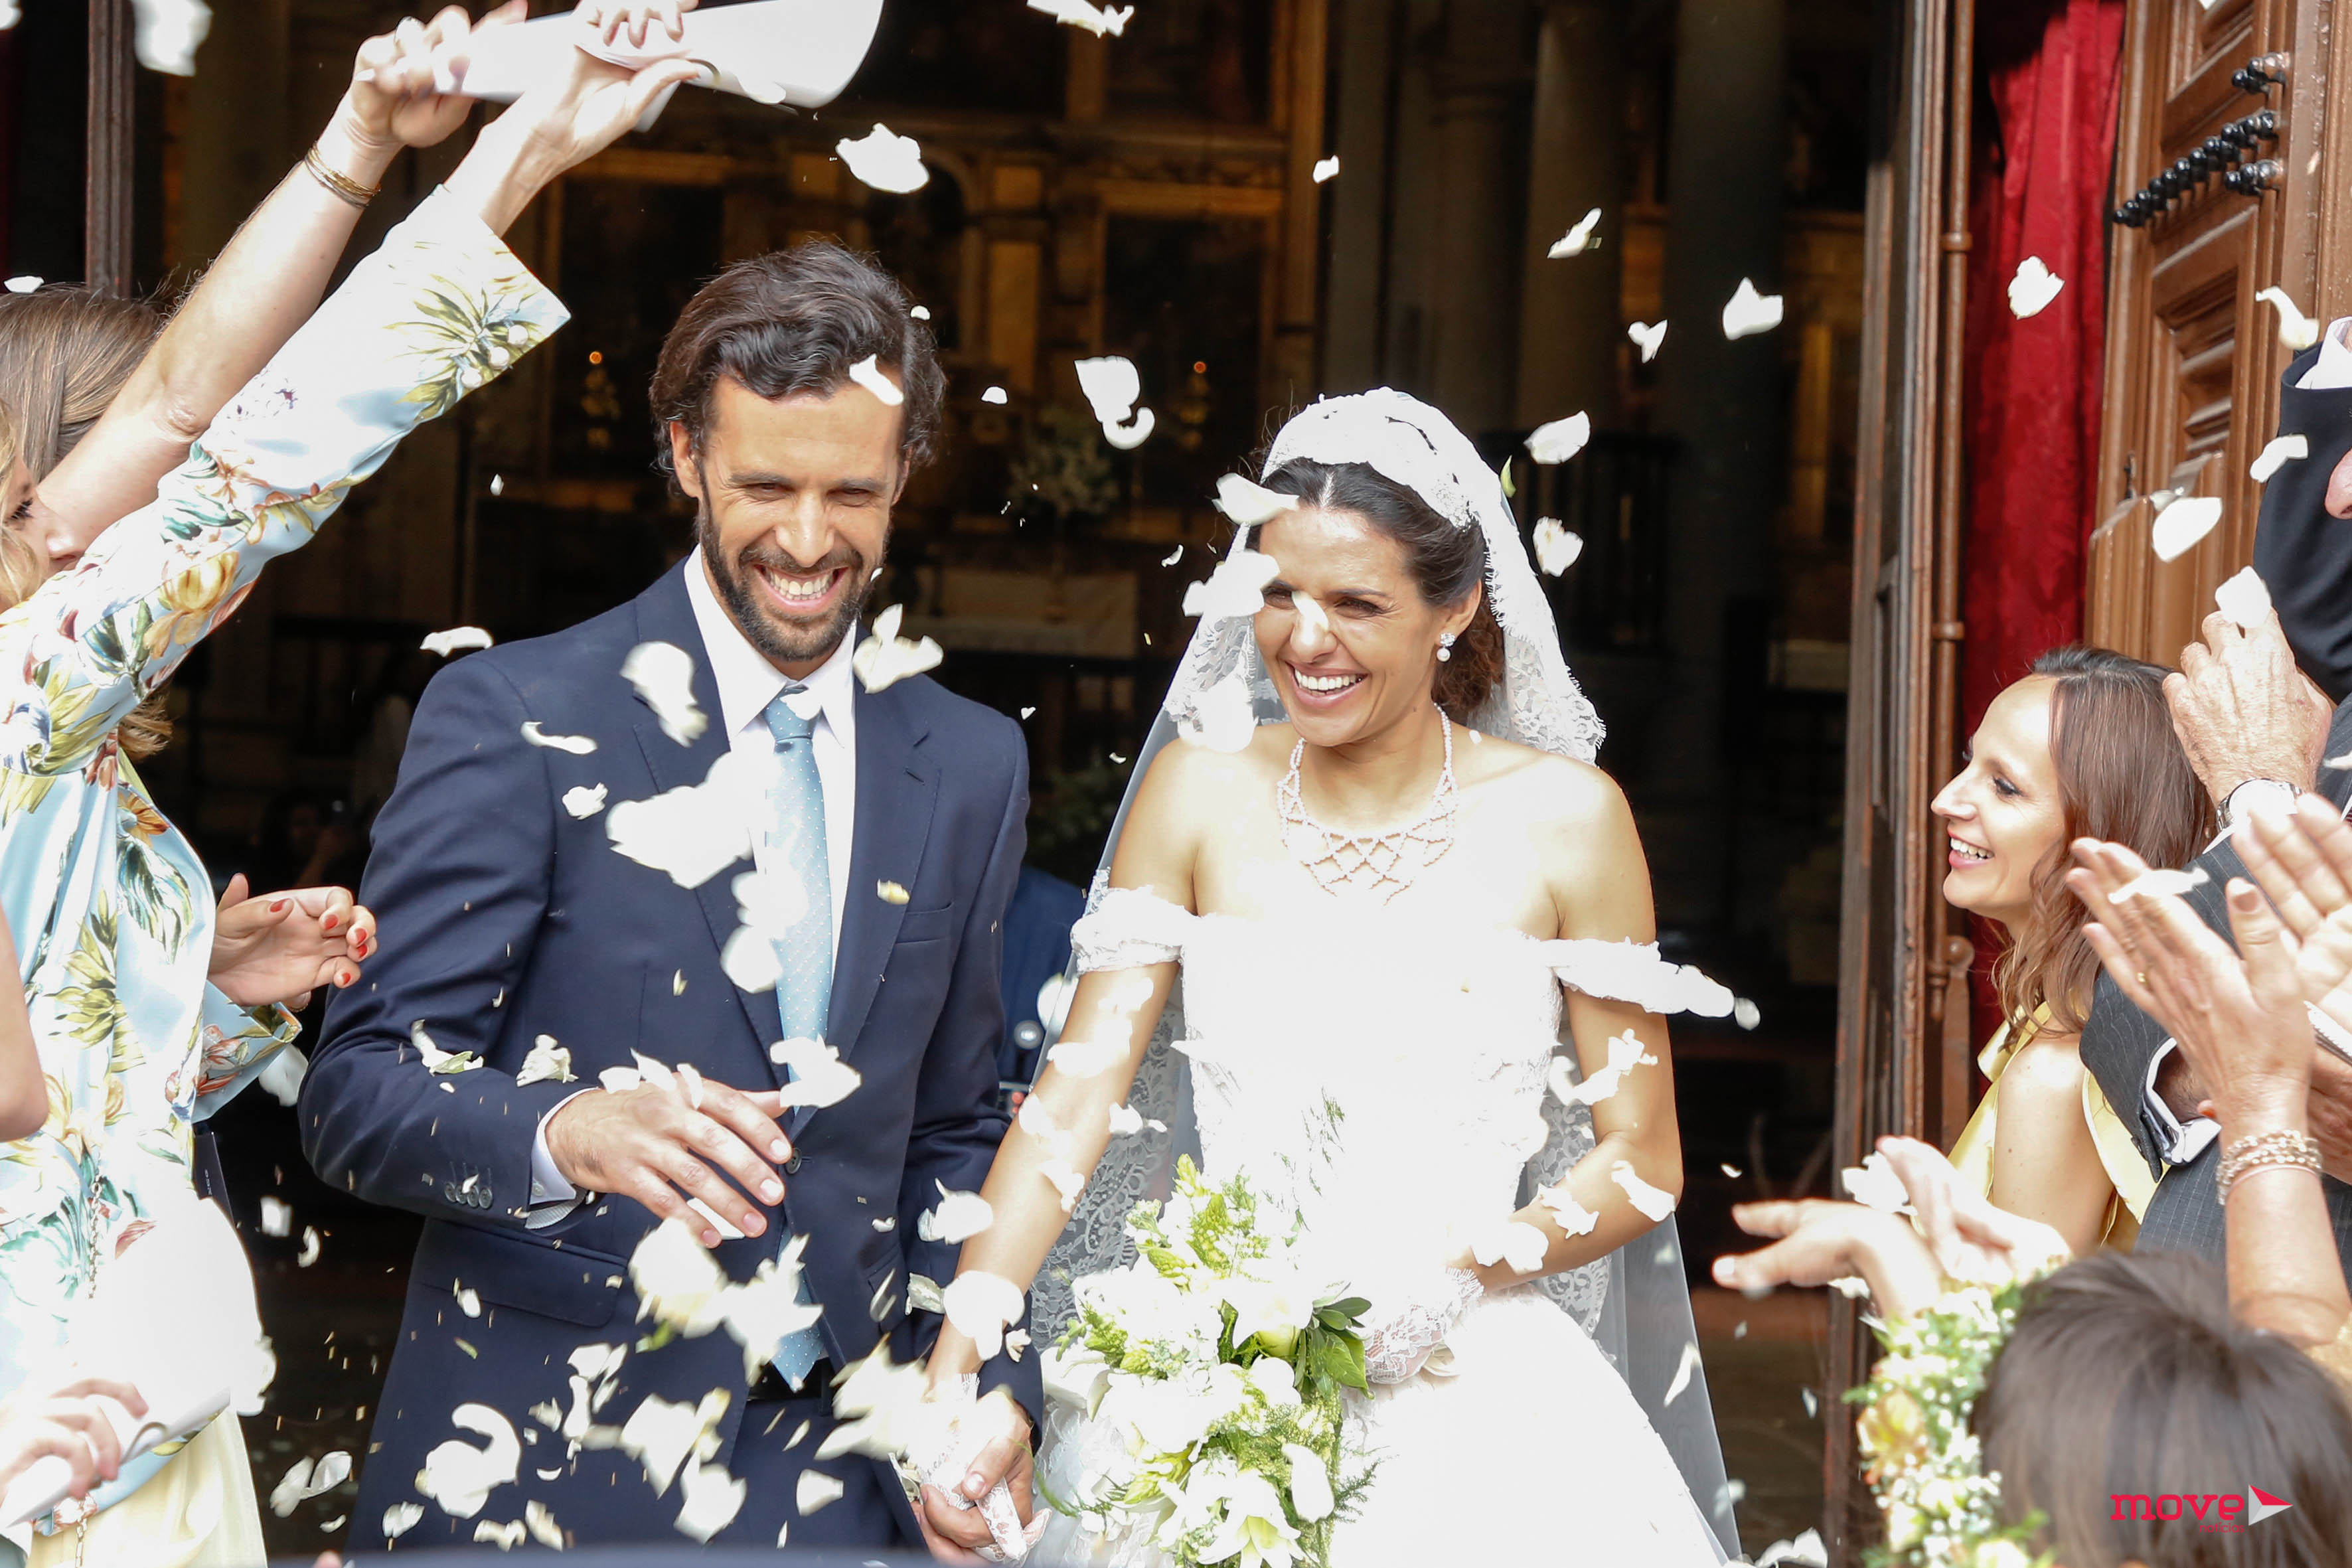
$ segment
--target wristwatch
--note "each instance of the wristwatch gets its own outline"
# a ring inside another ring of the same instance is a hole
[[[2294,811],[2299,793],[2294,785],[2276,779],[2254,778],[2246,780],[2232,788],[2222,803],[2221,814],[2224,828],[2233,831],[2245,821],[2249,811],[2267,805],[2269,809],[2284,814]]]

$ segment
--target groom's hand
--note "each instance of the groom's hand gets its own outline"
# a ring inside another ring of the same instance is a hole
[[[777,1091],[750,1094],[705,1079],[698,1109],[671,1089],[651,1084],[622,1091],[598,1089],[580,1094],[559,1108],[544,1128],[548,1154],[574,1188],[632,1197],[661,1218],[677,1218],[707,1247],[718,1246],[721,1235],[688,1205],[698,1198],[747,1236],[759,1237],[767,1227],[763,1217],[742,1195],[748,1193],[771,1205],[782,1202],[784,1190],[777,1171],[792,1152],[775,1116],[782,1108]]]
[[[1007,1483],[1023,1526],[1029,1527],[1034,1516],[1034,1471],[1029,1415],[1010,1395],[1000,1389],[992,1392],[960,1419],[961,1425],[984,1424],[993,1434],[971,1462],[955,1491],[969,1503],[978,1503],[1001,1481]],[[939,1561],[961,1565],[986,1562],[979,1549],[992,1547],[991,1531],[978,1507],[957,1509],[936,1486],[925,1486],[923,1505],[919,1517],[927,1543]]]

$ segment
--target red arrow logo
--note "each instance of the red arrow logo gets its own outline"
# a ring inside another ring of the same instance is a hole
[[[2259,1522],[2293,1507],[2293,1503],[2288,1500],[2272,1495],[2257,1487],[2250,1487],[2248,1501],[2249,1522]]]

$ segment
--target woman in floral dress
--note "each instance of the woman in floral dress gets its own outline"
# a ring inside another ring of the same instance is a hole
[[[204,868],[121,759],[118,726],[241,601],[268,560],[301,546],[408,431],[496,377],[566,319],[563,309],[496,238],[542,185],[611,142],[693,66],[674,60],[633,73],[576,53],[564,78],[535,88],[486,131],[455,174],[389,237],[205,431],[150,505],[112,525],[80,559],[0,618],[0,664],[16,684],[0,691],[0,900],[14,929],[50,1104],[42,1131],[0,1151],[0,1363],[14,1382],[50,1373],[83,1299],[142,1228],[190,1204],[191,1121],[205,1100],[232,1089],[281,1038],[207,985],[215,927]],[[257,1509],[234,1423],[215,1422],[173,1456],[134,1462],[72,1517],[45,1520],[31,1561],[232,1565],[261,1561]]]

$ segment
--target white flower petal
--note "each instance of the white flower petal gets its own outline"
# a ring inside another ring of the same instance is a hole
[[[651,709],[666,735],[680,745],[691,745],[704,731],[709,722],[692,693],[695,663],[690,654],[668,642],[651,641],[635,646],[625,658],[620,672],[640,699]]]
[[[18,275],[5,279],[5,287],[9,292],[22,294],[36,292],[43,284],[45,280],[37,275]],[[10,13],[12,18],[15,14],[12,6]]]
[[[595,816],[605,808],[607,786],[601,783],[592,786],[572,786],[561,798],[565,810],[575,819],[584,819]]]
[[[2219,497],[2175,499],[2158,512],[2151,527],[2151,547],[2158,561],[2170,562],[2179,557],[2205,537],[2221,519],[2225,502]]]
[[[404,1501],[386,1507],[382,1522],[383,1533],[387,1541],[395,1540],[405,1533],[422,1521],[425,1510],[422,1504],[412,1501]]]
[[[1538,1201],[1553,1214],[1566,1236],[1575,1237],[1590,1234],[1599,1225],[1601,1215],[1582,1206],[1571,1190],[1562,1185],[1545,1189],[1538,1194]]]
[[[1723,307],[1722,322],[1725,338],[1734,341],[1772,331],[1781,324],[1783,317],[1783,299],[1780,295],[1761,296],[1750,279],[1743,278],[1732,299]]]
[[[724,1297],[731,1285],[709,1252],[702,1247],[684,1223],[671,1216],[647,1233],[634,1250],[629,1260],[629,1277],[640,1299],[639,1320],[651,1319],[687,1337],[698,1337],[719,1325],[724,1318]]]
[[[1156,416],[1150,408],[1139,407],[1134,410],[1131,421],[1125,423],[1104,422],[1101,428],[1105,441],[1118,450],[1133,450],[1144,443],[1156,428]]]
[[[845,1493],[844,1484],[834,1477],[810,1468],[801,1471],[796,1484],[795,1507],[798,1514],[805,1518],[839,1500]]]
[[[1258,485],[1240,474],[1222,475],[1217,481],[1213,504],[1220,512],[1239,528],[1256,527],[1299,504],[1298,497],[1277,493]],[[1174,554],[1161,563],[1172,566],[1183,554],[1181,544]]]
[[[2275,308],[2278,315],[2278,337],[2283,345],[2298,353],[2317,343],[2320,333],[2320,323],[2303,313],[2293,299],[2282,289],[2274,286],[2259,290],[2254,298],[2259,302],[2268,301]]]
[[[1182,603],[1182,614],[1210,621],[1255,615],[1265,605],[1265,590],[1280,572],[1275,558],[1237,544],[1234,552],[1215,567],[1208,580],[1188,585]]]
[[[1696,1340],[1686,1340],[1684,1343],[1682,1355],[1663,1403],[1669,1406],[1689,1388],[1695,1378],[1703,1369],[1699,1352]]]
[[[2272,610],[2272,599],[2263,581],[2252,566],[2247,566],[2218,587],[2214,596],[2217,608],[2243,629],[2251,631],[2263,622]]]
[[[498,1410],[478,1403],[461,1404],[451,1413],[450,1423],[460,1430],[476,1433],[487,1440],[482,1447],[457,1438],[446,1440],[429,1451],[415,1479],[415,1489],[457,1519],[471,1518],[480,1511],[491,1489],[517,1479],[521,1447],[510,1421]]]
[[[260,1218],[263,1234],[282,1238],[291,1233],[292,1210],[288,1204],[273,1196],[264,1195],[260,1200]]]
[[[1028,8],[1044,13],[1065,24],[1077,27],[1099,37],[1122,35],[1124,27],[1135,13],[1135,5],[1121,7],[1105,5],[1099,8],[1087,0],[1027,0]]]
[[[743,1350],[746,1379],[756,1378],[760,1367],[774,1355],[781,1340],[817,1323],[823,1312],[820,1305],[799,1300],[804,1237],[794,1237],[780,1258],[764,1262],[752,1280],[723,1291],[719,1310],[723,1323]]]
[[[1112,1136],[1131,1136],[1142,1132],[1146,1121],[1141,1114],[1130,1106],[1123,1103],[1111,1106],[1108,1115],[1108,1131]]]
[[[766,783],[772,771],[748,754],[730,749],[717,756],[702,784],[681,785],[651,797],[614,804],[605,815],[607,836],[615,852],[667,875],[680,888],[696,889],[725,867],[751,857],[755,825],[766,805]]]
[[[861,640],[852,653],[852,667],[861,684],[869,693],[880,691],[899,680],[935,668],[942,662],[943,651],[935,640],[928,637],[913,641],[898,636],[904,615],[904,605],[893,605],[877,616],[872,634]]]
[[[1004,1330],[1019,1320],[1024,1309],[1025,1293],[1013,1282],[984,1271],[966,1270],[947,1286],[941,1293],[945,1314],[960,1331],[972,1340],[983,1362],[1000,1353]]]
[[[1618,1161],[1612,1165],[1611,1177],[1626,1194],[1636,1208],[1654,1222],[1663,1221],[1673,1212],[1675,1201],[1674,1196],[1648,1183],[1638,1174],[1629,1162]]]
[[[1901,1179],[1884,1154],[1874,1151],[1866,1156],[1864,1165],[1842,1170],[1841,1183],[1849,1196],[1856,1203],[1885,1214],[1909,1213],[1909,1195]]]
[[[841,1060],[838,1051],[820,1040],[795,1038],[772,1044],[769,1053],[772,1061],[787,1068],[793,1079],[780,1091],[783,1107],[805,1106],[821,1109],[839,1103],[862,1085],[862,1075]]]
[[[1526,447],[1538,464],[1552,465],[1566,461],[1577,455],[1589,442],[1592,431],[1589,413],[1580,412],[1572,416],[1539,426],[1528,438]]]
[[[553,1037],[541,1035],[536,1037],[532,1047],[516,1076],[518,1087],[541,1081],[568,1082],[577,1081],[571,1068],[570,1051],[561,1047]]]
[[[985,405],[1003,406],[1009,404],[1009,396],[1004,387],[992,385],[985,390],[981,396],[981,401]]]
[[[567,1545],[563,1532],[555,1521],[551,1511],[544,1502],[534,1499],[525,1502],[522,1521],[531,1539],[538,1543],[560,1551]],[[551,1479],[562,1473],[560,1468],[551,1473],[541,1472],[541,1479]]]
[[[2157,868],[2148,870],[2122,886],[2111,896],[2110,902],[2143,896],[2180,896],[2210,880],[2209,873],[2200,868],[2178,869]]]
[[[1580,255],[1592,246],[1595,232],[1602,216],[1601,208],[1594,207],[1567,231],[1562,238],[1553,243],[1548,249],[1547,258],[1554,260]]]
[[[855,140],[844,139],[836,142],[835,153],[859,181],[874,189],[895,194],[906,194],[924,187],[929,177],[916,139],[894,133],[878,122],[866,137]]]
[[[1178,731],[1186,740],[1221,752],[1234,753],[1246,750],[1255,739],[1258,725],[1255,703],[1246,677],[1237,671],[1193,698],[1183,711],[1176,716]]]
[[[1076,361],[1075,367],[1082,393],[1086,396],[1098,423],[1108,426],[1126,422],[1140,396],[1140,377],[1136,366],[1125,356],[1105,356]]]
[[[619,1447],[640,1462],[656,1496],[665,1494],[677,1470],[696,1447],[706,1427],[701,1407],[648,1394],[621,1428]]]
[[[1123,1060],[1129,1050],[1125,1043],[1117,1041],[1102,1042],[1062,1040],[1047,1050],[1047,1061],[1063,1073],[1080,1078],[1097,1076]]]
[[[530,743],[535,746],[563,751],[575,755],[592,755],[597,749],[597,742],[591,737],[545,733],[537,721],[526,721],[520,726],[520,734]]]
[[[679,1475],[683,1502],[674,1525],[679,1532],[704,1544],[732,1522],[747,1495],[748,1482],[730,1477],[725,1468],[716,1465],[688,1464]]]
[[[1472,1253],[1481,1267],[1491,1267],[1498,1261],[1507,1263],[1516,1274],[1530,1277],[1541,1274],[1549,1246],[1541,1229],[1522,1221],[1508,1220],[1491,1226],[1472,1239]]]
[[[2038,314],[2053,301],[2063,287],[2063,280],[2054,277],[2038,256],[2028,256],[2021,260],[2007,289],[2009,304],[2014,317],[2022,320]]]
[[[1559,576],[1570,567],[1580,555],[1583,542],[1580,535],[1569,530],[1555,518],[1540,518],[1533,529],[1533,543],[1538,566],[1548,574]]]
[[[919,1239],[958,1245],[990,1227],[994,1220],[992,1206],[978,1193],[946,1189],[943,1184],[938,1184],[940,1194],[940,1204],[919,1215],[917,1227]]]
[[[1337,176],[1340,169],[1340,159],[1336,153],[1318,161],[1311,171],[1312,182],[1318,184],[1323,184]]]
[[[421,642],[420,648],[424,651],[445,657],[462,649],[485,649],[493,646],[494,639],[488,631],[480,627],[468,626],[451,628],[428,634]]]
[[[306,1226],[302,1233],[297,1258],[298,1267],[308,1268],[316,1263],[322,1250],[322,1240],[320,1233],[314,1226]]]
[[[192,78],[196,52],[208,33],[213,13],[201,0],[132,0],[134,21],[134,52],[141,66],[161,73]]]
[[[853,365],[848,372],[849,379],[868,392],[886,406],[896,407],[902,405],[905,400],[904,393],[898,385],[878,367],[877,355],[868,355]]]
[[[1054,1185],[1059,1194],[1061,1210],[1066,1215],[1074,1212],[1076,1204],[1086,1184],[1086,1176],[1067,1162],[1057,1158],[1046,1162],[1040,1169],[1040,1173]]]
[[[2288,462],[2306,459],[2310,454],[2307,436],[2298,433],[2273,437],[2250,467],[2250,476],[2256,483],[2267,483]]]
[[[1640,348],[1642,361],[1646,363],[1654,360],[1667,333],[1668,321],[1662,320],[1653,325],[1637,321],[1630,324],[1628,330],[1629,338]]]

